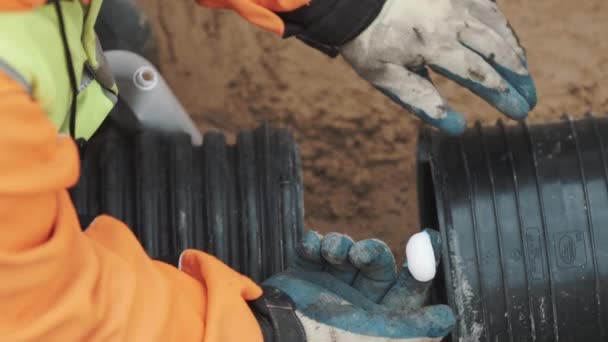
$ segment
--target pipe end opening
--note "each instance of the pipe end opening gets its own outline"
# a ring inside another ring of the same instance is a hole
[[[432,144],[434,133],[431,129],[424,129],[420,135],[417,147],[417,160],[416,164],[417,184],[417,191],[420,225],[422,229],[429,228],[440,231],[439,219],[437,207],[437,201],[435,185],[433,177],[432,158]],[[433,304],[448,304],[447,290],[445,280],[445,262],[440,262],[438,271],[433,283],[430,296],[430,302]],[[442,261],[444,259],[442,254]]]

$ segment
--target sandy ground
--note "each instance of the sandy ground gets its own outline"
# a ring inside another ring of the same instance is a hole
[[[415,171],[415,151],[419,122],[374,90],[354,73],[341,58],[331,59],[293,39],[286,41],[253,27],[231,12],[196,8],[190,1],[139,0],[151,17],[158,37],[161,69],[171,86],[202,129],[219,129],[232,134],[243,128],[254,127],[265,121],[278,126],[288,127],[299,143],[303,160],[307,226],[324,232],[334,230],[346,232],[357,238],[376,237],[385,239],[401,257],[404,243],[410,234],[418,229]],[[531,115],[531,121],[536,122],[553,119],[566,112],[579,115],[587,111],[608,112],[608,1],[604,0],[504,0],[499,2],[528,50],[530,67],[538,85],[539,105]],[[470,122],[478,119],[491,124],[500,116],[479,99],[445,80],[436,78],[442,92],[456,109],[466,113]]]

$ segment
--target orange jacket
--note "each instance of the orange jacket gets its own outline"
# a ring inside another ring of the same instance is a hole
[[[126,226],[119,221],[107,216],[98,217],[85,233],[81,232],[76,214],[66,189],[77,180],[79,165],[77,151],[70,138],[57,135],[55,127],[46,117],[38,104],[32,101],[19,84],[0,73],[0,301],[2,309],[0,316],[0,341],[204,341],[262,341],[260,329],[246,302],[262,295],[260,288],[213,257],[198,251],[186,251],[181,259],[182,270],[150,259]]]
[[[5,74],[0,73],[0,299],[2,309],[0,315],[0,341],[176,341],[263,341],[260,329],[245,301],[258,298],[262,292],[252,281],[232,270],[210,255],[194,250],[184,252],[181,261],[181,271],[171,266],[150,259],[127,227],[119,221],[107,216],[98,217],[84,234],[81,230],[76,214],[66,189],[77,181],[79,170],[79,161],[76,148],[69,137],[59,136],[41,108],[20,85]],[[307,0],[202,0],[201,4],[213,7],[232,8],[252,22],[277,33],[282,33],[284,23],[272,12],[297,8]],[[0,11],[23,10],[43,4],[46,0],[0,0]]]
[[[252,23],[269,31],[282,35],[284,31],[284,23],[274,12],[285,12],[292,11],[309,3],[311,0],[196,0],[200,5],[211,8],[219,8],[232,9],[245,19]],[[31,8],[45,4],[48,0],[0,0],[0,11],[7,10],[22,10]],[[86,3],[89,0],[81,0]]]
[[[283,35],[285,27],[284,22],[273,12],[286,12],[294,10],[308,4],[311,0],[196,0],[200,5],[212,8],[225,8],[232,9],[245,19],[254,24],[262,28],[280,35]]]

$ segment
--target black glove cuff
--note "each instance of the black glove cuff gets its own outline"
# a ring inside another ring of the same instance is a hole
[[[280,342],[284,341],[297,342],[306,342],[306,335],[304,329],[295,313],[295,306],[292,300],[288,296],[278,289],[271,287],[263,287],[264,292],[263,296],[256,300],[248,303],[260,325],[265,342]]]
[[[356,37],[375,19],[383,7],[385,0],[312,0],[310,4],[291,12],[278,13],[285,23],[285,30],[284,37],[296,36],[305,43],[333,57],[338,55],[340,47]]]

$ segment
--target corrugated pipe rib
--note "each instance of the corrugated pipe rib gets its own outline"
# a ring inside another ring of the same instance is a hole
[[[442,272],[435,287],[435,301],[450,304],[456,312],[458,323],[452,335],[452,341],[476,342],[563,341],[608,341],[608,156],[606,152],[608,141],[608,119],[589,116],[575,121],[565,115],[561,122],[530,126],[524,123],[508,127],[499,121],[495,127],[482,127],[479,123],[460,137],[451,137],[426,129],[420,137],[418,149],[418,189],[422,225],[440,229],[443,240]]]
[[[264,126],[254,130],[244,130],[238,136],[236,144],[227,145],[223,134],[216,132],[206,133],[203,146],[193,147],[188,136],[184,134],[167,135],[150,131],[127,135],[113,129],[107,130],[87,144],[82,152],[82,174],[78,185],[70,191],[84,227],[96,216],[102,213],[110,214],[126,222],[152,257],[176,263],[179,255],[184,249],[193,248],[211,253],[235,269],[259,281],[284,269],[303,230],[303,199],[300,161],[297,146],[286,130]]]

